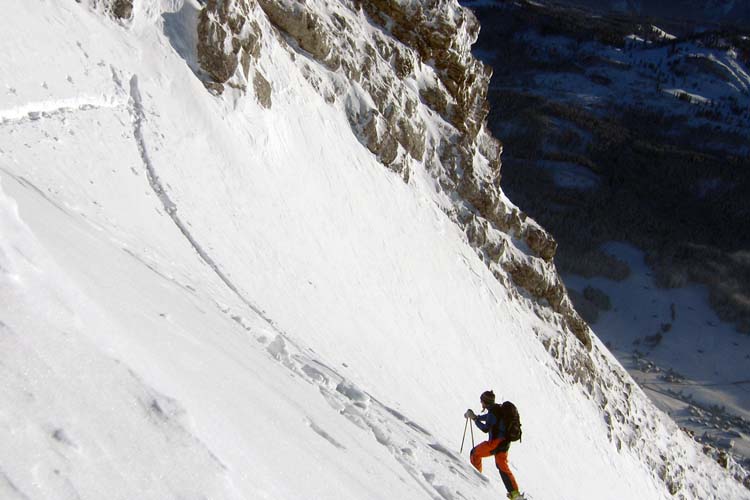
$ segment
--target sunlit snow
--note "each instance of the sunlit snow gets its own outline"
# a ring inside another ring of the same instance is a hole
[[[269,33],[260,63],[273,85],[273,107],[268,111],[240,94],[210,95],[191,70],[189,55],[174,50],[191,37],[175,23],[166,31],[160,5],[171,5],[189,20],[198,3],[137,1],[136,21],[128,28],[71,1],[11,0],[0,21],[0,299],[0,498],[17,499],[277,499],[390,498],[496,499],[505,493],[490,463],[480,476],[458,452],[465,408],[479,408],[478,395],[487,388],[518,404],[525,438],[511,449],[510,461],[522,488],[534,500],[673,498],[636,449],[615,445],[629,434],[611,437],[599,407],[580,386],[561,376],[539,339],[564,335],[524,303],[511,299],[435,201],[432,180],[420,169],[408,183],[381,166],[353,135],[343,112],[317,95]],[[701,498],[749,498],[747,490],[721,474],[720,469],[636,392],[661,440],[681,448],[682,465],[689,464]],[[611,356],[599,367],[611,381],[625,376]]]

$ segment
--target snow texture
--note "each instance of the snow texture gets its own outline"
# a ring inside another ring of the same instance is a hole
[[[264,47],[258,62],[273,88],[273,109],[262,108],[254,99],[230,92],[220,98],[208,93],[173,39],[190,40],[170,13],[199,8],[198,2],[136,2],[131,21],[115,21],[78,2],[11,0],[0,22],[4,35],[0,41],[0,282],[0,497],[9,499],[388,498],[491,499],[502,495],[502,484],[491,467],[481,476],[457,452],[463,412],[488,388],[518,404],[523,419],[524,439],[509,455],[522,487],[536,500],[673,498],[670,488],[681,498],[750,498],[749,492],[725,473],[645,397],[598,341],[587,359],[598,375],[588,387],[559,368],[540,338],[567,352],[581,352],[577,342],[537,315],[527,299],[513,299],[467,244],[464,235],[439,207],[433,185],[420,166],[409,184],[377,162],[353,135],[341,103],[327,103],[304,78],[297,60],[262,19]],[[636,428],[614,411],[628,408],[641,425]]]

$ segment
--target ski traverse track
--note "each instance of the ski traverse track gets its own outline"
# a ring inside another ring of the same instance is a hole
[[[263,349],[266,355],[280,365],[294,377],[298,377],[310,384],[337,414],[366,432],[390,454],[396,462],[429,497],[439,500],[468,500],[475,497],[458,491],[454,485],[465,480],[483,490],[503,488],[473,468],[466,457],[462,457],[436,438],[432,433],[397,410],[379,401],[376,397],[345,378],[327,363],[317,358],[312,350],[291,339],[223,273],[220,266],[188,229],[188,224],[179,217],[177,205],[167,192],[149,152],[146,136],[147,113],[139,87],[138,75],[131,75],[126,99],[119,97],[86,98],[82,97],[33,103],[9,110],[0,111],[1,123],[28,126],[37,119],[104,108],[126,111],[132,119],[132,136],[143,164],[150,189],[156,194],[164,210],[199,257],[250,311],[240,312],[216,302],[216,306],[233,321]],[[6,169],[0,169],[5,174],[70,217],[76,215],[28,179]],[[314,433],[338,449],[347,450],[347,444],[338,441],[311,415],[304,415],[304,421]],[[186,427],[183,434],[196,442],[221,470],[225,468],[221,460]],[[163,394],[150,408],[159,416],[162,406],[180,406]],[[158,272],[134,252],[124,248],[125,252],[153,271]],[[115,83],[120,87],[120,80],[115,73]],[[185,288],[172,278],[161,276]]]
[[[259,343],[265,346],[268,355],[294,375],[303,379],[317,389],[332,409],[358,427],[370,433],[375,440],[383,446],[424,491],[437,500],[454,500],[471,498],[443,483],[445,477],[456,476],[479,487],[503,488],[501,484],[491,484],[490,479],[476,471],[469,463],[468,457],[463,458],[457,453],[438,442],[430,432],[398,411],[386,405],[370,394],[348,380],[334,369],[308,353],[312,353],[311,349],[304,349],[275,328],[271,331],[252,326],[246,318],[225,309],[224,311]],[[336,441],[308,415],[304,418],[311,430],[337,448],[346,450],[346,445]]]
[[[90,94],[84,93],[80,95],[31,101],[20,105],[0,110],[0,126],[4,126],[58,116],[63,116],[83,112],[102,109],[126,109],[129,105],[130,97],[123,87],[121,79],[118,75],[119,71],[115,66],[109,65],[113,84],[112,88],[98,94]],[[9,93],[14,94],[18,91],[14,88],[10,88]],[[70,84],[73,81],[68,76]],[[103,62],[99,65],[104,67]],[[47,88],[45,82],[43,86]]]
[[[146,114],[136,74],[130,78],[130,97],[128,108],[133,120],[133,134],[146,170],[150,187],[159,199],[168,215],[199,256],[234,294],[269,326],[270,330],[259,330],[250,326],[243,316],[233,313],[230,308],[219,306],[221,310],[244,329],[252,334],[256,341],[264,345],[268,355],[295,375],[305,379],[317,389],[330,406],[342,416],[364,430],[370,432],[377,442],[384,446],[409,475],[431,496],[438,500],[467,499],[464,495],[441,483],[441,478],[448,474],[458,476],[475,484],[489,486],[489,479],[475,471],[468,461],[438,442],[428,431],[397,411],[381,403],[374,397],[350,382],[323,362],[303,353],[312,351],[301,346],[277,327],[274,321],[243,295],[236,285],[222,272],[220,267],[190,232],[186,223],[179,217],[177,205],[167,193],[148,152],[144,131]],[[347,448],[332,437],[308,415],[306,421],[311,430],[337,448]]]
[[[149,155],[144,134],[144,125],[146,118],[143,102],[139,88],[137,75],[133,75],[130,80],[130,96],[128,108],[133,121],[133,132],[140,156],[146,169],[149,185],[162,204],[165,211],[199,256],[215,273],[238,298],[267,322],[273,326],[272,320],[266,317],[263,311],[245,297],[229,278],[223,273],[218,265],[199,243],[189,230],[186,223],[182,221],[178,214],[177,206],[168,195],[159,177],[154,164]]]
[[[347,106],[376,110],[375,102],[345,72],[332,72],[289,45],[257,4],[250,13],[260,35],[254,67],[269,83],[274,107],[266,108],[249,92],[227,86],[222,97],[208,91],[195,70],[199,15],[204,2],[146,0],[134,3],[132,22],[119,23],[104,11],[112,2],[82,0],[79,5],[11,0],[0,63],[7,81],[0,91],[0,280],[9,303],[0,320],[4,403],[0,433],[9,452],[0,469],[0,497],[37,499],[314,498],[481,500],[503,497],[506,489],[491,462],[482,475],[468,461],[469,446],[459,453],[465,398],[490,384],[521,405],[530,438],[511,452],[511,466],[536,499],[670,499],[669,485],[689,499],[745,497],[655,410],[603,350],[586,357],[552,318],[496,278],[446,213],[450,196],[420,161],[413,164],[409,183],[385,168],[353,132]],[[316,0],[304,3],[327,30],[337,15],[353,28],[351,53],[347,47],[341,64],[365,68],[370,45],[386,80],[394,77],[391,59],[377,52],[399,51],[414,63],[413,78],[383,89],[410,101],[436,147],[455,134],[419,100],[418,88],[442,85],[417,54],[348,5]],[[471,38],[463,11],[445,4],[446,29],[460,28],[458,54],[468,58]],[[555,425],[584,423],[579,433],[556,433]],[[487,343],[505,347],[502,364]],[[523,254],[525,247],[508,237],[507,243]]]
[[[100,96],[79,96],[56,100],[33,102],[17,107],[6,109],[0,109],[0,125],[6,125],[26,121],[32,121],[48,117],[105,108],[124,108],[127,104],[127,100],[118,95],[102,95]]]

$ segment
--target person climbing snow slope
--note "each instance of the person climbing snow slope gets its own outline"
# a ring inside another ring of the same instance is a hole
[[[482,431],[489,434],[487,441],[482,442],[471,450],[470,457],[471,464],[482,473],[482,459],[494,455],[497,468],[508,493],[507,497],[512,500],[523,498],[520,493],[517,482],[508,464],[508,452],[512,440],[520,439],[520,423],[517,430],[513,430],[512,435],[508,435],[506,412],[509,404],[515,412],[515,406],[509,403],[501,405],[495,403],[495,395],[493,391],[485,391],[480,397],[482,409],[488,412],[477,416],[471,408],[465,412],[464,417],[473,420],[477,427]]]

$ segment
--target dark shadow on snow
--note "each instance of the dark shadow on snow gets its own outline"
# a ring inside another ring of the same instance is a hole
[[[165,13],[161,16],[164,20],[164,32],[174,50],[184,59],[191,70],[200,80],[204,80],[204,74],[200,67],[198,60],[197,47],[198,19],[201,9],[190,2],[185,2],[179,11],[171,13]]]

